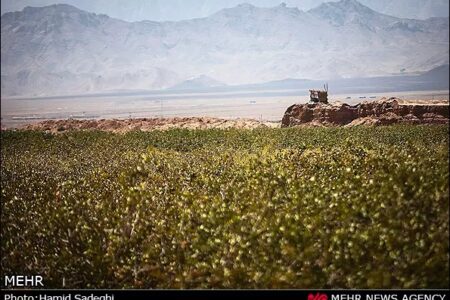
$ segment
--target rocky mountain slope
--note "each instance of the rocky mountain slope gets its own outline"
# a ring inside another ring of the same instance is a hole
[[[426,71],[449,62],[449,18],[434,18],[426,20],[401,19],[378,13],[354,0],[343,0],[324,4],[308,12],[282,5],[271,8],[261,8],[246,4],[222,10],[208,17],[177,22],[128,22],[83,11],[68,5],[55,5],[38,8],[27,7],[22,11],[3,14],[1,20],[2,47],[1,52],[1,96],[25,95],[29,96],[66,94],[121,90],[169,88],[189,79],[203,75],[228,85],[257,83],[288,78],[300,78],[317,79],[365,76],[388,75],[393,73]]]

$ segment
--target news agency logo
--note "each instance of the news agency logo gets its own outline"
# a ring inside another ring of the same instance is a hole
[[[308,300],[328,300],[328,298],[327,294],[321,293],[320,294],[319,292],[314,295],[313,293],[309,293],[308,298]]]
[[[44,286],[43,281],[43,277],[39,275],[25,276],[27,275],[14,275],[10,276],[6,275],[4,277],[4,286],[7,287],[42,287]]]

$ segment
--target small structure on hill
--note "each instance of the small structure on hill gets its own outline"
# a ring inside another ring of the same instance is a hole
[[[324,85],[324,90],[309,90],[310,92],[310,102],[315,103],[321,103],[328,104],[328,84]]]

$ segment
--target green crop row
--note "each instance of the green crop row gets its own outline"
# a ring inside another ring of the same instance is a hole
[[[116,134],[100,132],[77,132],[54,135],[38,132],[2,131],[1,206],[1,257],[2,274],[38,274],[43,276],[46,287],[150,288],[446,288],[449,284],[449,185],[448,126],[395,126],[390,127],[274,129],[242,130],[178,130]]]

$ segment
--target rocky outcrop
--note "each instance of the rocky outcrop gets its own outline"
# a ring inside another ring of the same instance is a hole
[[[449,124],[449,105],[444,103],[438,104],[420,104],[408,103],[396,98],[390,98],[377,101],[365,102],[352,106],[345,104],[334,103],[334,104],[313,103],[303,104],[295,104],[289,107],[285,113],[282,120],[282,127],[290,127],[300,125],[320,125],[324,126],[343,125],[349,126],[364,125],[388,125],[400,123],[415,124]]]

